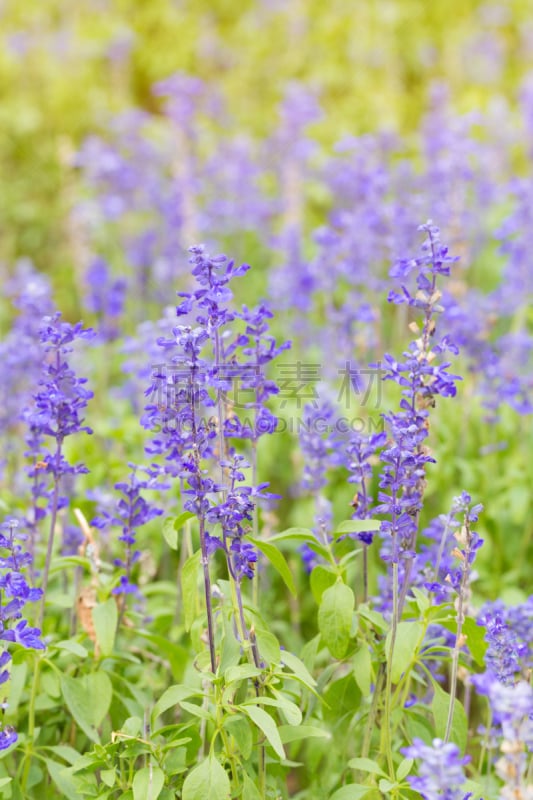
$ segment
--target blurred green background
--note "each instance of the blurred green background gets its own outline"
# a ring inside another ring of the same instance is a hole
[[[329,145],[347,133],[357,134],[382,128],[413,131],[426,106],[432,81],[446,79],[458,112],[485,107],[499,94],[513,100],[533,62],[533,23],[530,0],[508,0],[500,4],[468,0],[310,0],[219,0],[42,0],[23,4],[19,0],[3,0],[0,4],[0,159],[2,183],[0,194],[0,260],[7,265],[22,254],[31,257],[40,269],[63,269],[70,263],[68,219],[73,177],[67,163],[87,132],[103,130],[111,113],[136,105],[157,113],[160,101],[151,94],[151,84],[179,69],[207,80],[221,93],[228,111],[219,123],[227,128],[265,134],[277,124],[276,108],[288,79],[299,79],[318,92],[326,116],[315,128],[315,137]]]

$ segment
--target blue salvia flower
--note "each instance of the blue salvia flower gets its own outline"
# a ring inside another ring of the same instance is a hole
[[[515,634],[520,642],[524,643],[529,650],[524,658],[524,668],[529,669],[533,668],[533,594],[525,602],[515,606],[506,607],[505,612],[505,618],[507,624]]]
[[[374,434],[364,434],[360,432],[355,432],[350,436],[350,440],[346,448],[347,463],[350,474],[348,482],[357,486],[358,490],[352,501],[353,512],[352,519],[368,520],[373,499],[369,492],[369,482],[372,478],[373,472],[372,461],[376,456],[377,451],[385,445],[387,437],[385,432]],[[363,532],[356,534],[356,538],[367,545],[372,544],[374,532]]]
[[[22,617],[25,604],[39,600],[43,594],[41,589],[33,588],[28,584],[25,573],[32,560],[31,555],[25,551],[22,544],[28,538],[19,529],[18,520],[9,520],[0,526],[0,641],[4,643],[13,642],[27,648],[43,650],[45,646],[41,639],[41,631],[28,625],[28,621]],[[0,750],[6,749],[18,740],[17,733],[11,726],[5,726],[0,731]],[[10,674],[6,668],[12,658],[9,652],[6,648],[0,655],[0,684],[6,683]]]
[[[411,573],[425,482],[426,464],[435,462],[425,445],[429,424],[429,409],[433,407],[437,396],[454,396],[456,392],[455,384],[459,377],[448,372],[449,362],[441,360],[446,352],[458,353],[457,346],[446,336],[434,345],[435,316],[444,310],[439,304],[441,295],[437,288],[438,276],[449,276],[451,263],[456,261],[441,244],[439,230],[430,221],[418,229],[426,234],[421,257],[399,261],[391,271],[391,277],[407,279],[413,271],[416,275],[416,291],[403,284],[401,294],[393,290],[389,295],[389,301],[398,304],[407,303],[423,312],[421,327],[415,322],[411,327],[419,336],[403,354],[403,360],[399,362],[389,354],[384,356],[385,370],[384,380],[392,380],[402,387],[400,411],[383,415],[389,434],[389,439],[380,456],[383,465],[376,512],[391,517],[381,525],[382,530],[391,534],[390,547],[384,547],[384,558],[396,564],[405,559],[401,598],[405,597]]]
[[[304,458],[303,474],[301,481],[301,486],[304,491],[316,496],[327,484],[327,474],[329,470],[342,464],[344,459],[342,449],[343,440],[340,434],[338,424],[338,414],[332,402],[328,399],[306,404],[303,410],[302,424],[299,434],[300,449]]]
[[[483,545],[483,541],[471,526],[477,522],[480,514],[483,510],[482,504],[472,505],[470,495],[464,491],[459,498],[455,498],[454,507],[457,513],[463,513],[463,523],[454,533],[456,544],[451,553],[461,563],[458,567],[452,568],[446,577],[451,586],[460,596],[463,592],[463,601],[467,585],[478,550]]]
[[[91,429],[85,425],[81,415],[93,393],[86,388],[87,379],[77,377],[68,360],[68,355],[72,350],[72,344],[78,339],[91,339],[95,333],[90,329],[84,329],[81,323],[74,325],[62,321],[57,313],[51,317],[43,318],[39,333],[44,359],[42,374],[38,381],[38,388],[33,397],[33,404],[25,409],[23,417],[29,428],[28,444],[35,449],[34,454],[39,456],[40,465],[29,469],[30,477],[35,469],[44,470],[58,480],[63,475],[87,471],[83,465],[69,465],[62,453],[62,445],[67,436],[80,432],[92,433]],[[52,449],[43,447],[48,438],[56,444]],[[61,498],[59,504],[64,505],[67,498]]]
[[[164,456],[166,473],[179,478],[183,488],[184,508],[198,516],[201,524],[201,535],[206,556],[221,546],[227,553],[229,568],[233,568],[232,554],[240,557],[243,552],[242,537],[245,525],[251,522],[255,498],[262,496],[262,486],[251,487],[241,486],[245,461],[228,451],[226,438],[238,438],[242,433],[236,426],[233,410],[228,407],[227,394],[233,380],[242,380],[245,389],[253,389],[255,397],[250,403],[256,414],[256,431],[249,427],[248,438],[257,439],[259,426],[270,431],[275,429],[275,418],[271,419],[264,403],[277,389],[260,372],[251,377],[246,364],[237,358],[245,348],[247,357],[257,357],[260,368],[279,352],[272,338],[266,336],[265,323],[270,314],[265,307],[251,312],[245,308],[241,315],[229,307],[233,294],[228,284],[235,277],[244,274],[250,267],[245,264],[237,267],[223,255],[210,257],[203,246],[190,247],[192,272],[200,288],[193,291],[177,293],[181,300],[176,310],[178,317],[186,317],[189,324],[176,325],[170,338],[159,338],[159,344],[170,357],[170,365],[156,369],[147,393],[157,400],[146,406],[142,422],[145,427],[159,429],[146,450],[151,455]],[[225,341],[232,334],[228,326],[240,316],[246,324],[246,330],[225,348]],[[220,478],[216,481],[204,468],[211,462],[219,464]],[[217,522],[222,524],[222,539],[216,539],[209,527]],[[253,563],[250,549],[245,547],[246,563]],[[221,502],[212,501],[218,493]]]
[[[464,787],[466,780],[464,765],[471,761],[469,756],[462,757],[458,746],[452,743],[446,743],[439,739],[434,739],[430,746],[419,739],[415,739],[412,745],[401,750],[406,757],[419,760],[419,776],[408,776],[408,781],[412,789],[420,793],[424,800],[465,800],[471,795],[465,794]]]
[[[91,522],[94,526],[101,529],[110,526],[117,526],[122,529],[118,540],[123,544],[125,553],[123,558],[116,558],[113,563],[121,572],[119,583],[112,591],[113,594],[121,597],[121,610],[124,614],[128,595],[133,595],[138,598],[142,597],[138,585],[134,582],[132,573],[134,566],[140,557],[140,551],[136,549],[136,537],[138,529],[156,517],[162,514],[162,510],[149,503],[143,496],[143,492],[147,490],[157,490],[169,487],[159,480],[161,472],[158,467],[142,468],[130,463],[131,471],[128,482],[118,482],[113,486],[121,496],[113,512],[104,511]],[[145,473],[146,477],[141,477],[138,472]]]
[[[500,748],[502,755],[496,764],[496,772],[504,783],[500,796],[504,800],[515,798],[529,798],[531,791],[531,785],[528,781],[528,755],[533,749],[533,689],[526,681],[520,681],[514,685],[506,686],[494,679],[488,687],[488,694],[494,720],[500,731]]]
[[[12,297],[16,313],[11,329],[0,343],[0,356],[2,363],[2,379],[0,383],[0,430],[4,438],[2,459],[14,459],[19,451],[19,433],[17,429],[20,419],[20,409],[28,403],[42,362],[42,352],[39,342],[39,329],[41,317],[51,311],[51,292],[48,279],[36,272],[30,264],[24,261],[18,264],[14,278],[6,283],[4,290],[6,294]],[[16,442],[12,437],[17,433]]]
[[[241,485],[246,478],[242,470],[248,468],[249,464],[243,456],[234,454],[231,460],[221,462],[221,466],[226,470],[229,478],[229,486],[222,503],[211,507],[207,513],[207,521],[209,525],[220,524],[222,532],[222,540],[216,545],[224,549],[228,558],[228,566],[233,577],[239,582],[243,576],[253,579],[254,571],[254,565],[257,560],[257,553],[251,544],[242,540],[245,534],[251,526],[253,518],[254,506],[254,498],[260,494],[260,486],[255,490],[249,486]]]
[[[232,415],[225,397],[233,379],[240,374],[236,347],[227,356],[224,342],[232,335],[230,327],[238,314],[229,307],[233,296],[228,284],[236,276],[244,274],[249,268],[246,264],[237,267],[223,255],[210,257],[203,246],[190,247],[192,272],[199,286],[195,291],[177,293],[181,300],[176,309],[177,316],[189,324],[175,325],[171,338],[160,338],[159,343],[171,362],[156,369],[146,394],[152,397],[141,420],[142,426],[158,431],[146,449],[152,455],[163,457],[165,473],[180,479],[185,509],[198,517],[206,603],[211,669],[216,669],[209,558],[216,549],[224,549],[231,577],[239,584],[243,576],[251,577],[257,556],[252,546],[243,540],[244,531],[251,526],[256,497],[261,497],[264,486],[241,486],[247,463],[229,449],[225,433],[234,434],[233,428],[226,432],[226,419]],[[259,383],[253,406],[259,417],[259,398],[272,393],[266,383]],[[237,590],[242,632],[246,639],[242,600]],[[215,465],[221,476],[216,481],[209,472]],[[221,524],[222,536],[215,535],[212,525]],[[254,319],[257,325],[266,315],[262,312]]]
[[[81,322],[74,325],[61,321],[61,316],[58,312],[52,316],[43,318],[39,333],[43,357],[43,366],[37,389],[33,395],[33,404],[25,409],[22,416],[29,429],[27,439],[28,455],[32,454],[35,462],[27,471],[33,482],[32,493],[34,509],[32,532],[36,531],[36,523],[48,512],[50,516],[50,529],[42,584],[44,595],[46,592],[58,511],[68,504],[68,497],[61,494],[61,479],[89,471],[83,464],[70,465],[63,453],[64,440],[69,436],[81,432],[92,433],[81,415],[93,393],[85,387],[87,379],[78,377],[68,361],[76,340],[87,340],[93,338],[94,332],[90,329],[84,329]],[[42,474],[51,478],[52,489],[46,489]],[[39,501],[44,497],[47,506],[40,506]],[[41,623],[44,608],[41,604]]]
[[[513,685],[517,674],[521,671],[524,660],[528,653],[528,645],[520,641],[514,631],[507,624],[503,615],[496,610],[492,611],[486,606],[478,616],[477,623],[485,627],[485,640],[488,646],[485,656],[486,669],[500,682],[505,685]]]
[[[487,695],[494,681],[506,686],[512,686],[521,674],[525,675],[531,667],[532,659],[531,651],[532,647],[533,607],[533,598],[529,597],[524,603],[514,607],[508,607],[500,600],[484,605],[477,618],[478,624],[485,626],[485,640],[488,646],[485,656],[486,672],[472,677],[472,681],[481,694]]]
[[[313,497],[315,506],[314,532],[319,540],[327,541],[330,536],[333,520],[332,505],[323,492],[326,485],[328,472],[332,469],[343,464],[345,457],[343,449],[344,441],[339,432],[338,414],[332,401],[328,398],[307,404],[303,410],[301,427],[299,431],[299,444],[304,461],[303,472],[300,484],[301,490]],[[316,553],[305,543],[300,549],[306,570],[310,572],[318,562]]]
[[[224,359],[226,363],[226,370],[229,378],[234,377],[238,382],[238,391],[243,393],[244,402],[235,402],[236,407],[253,410],[253,420],[243,425],[236,414],[231,414],[225,419],[224,432],[227,437],[250,439],[255,448],[260,437],[265,434],[272,434],[276,429],[278,420],[266,405],[271,396],[278,394],[279,389],[276,383],[267,377],[266,366],[283,352],[291,347],[291,342],[287,341],[277,345],[274,337],[270,335],[269,321],[274,316],[264,302],[253,309],[243,306],[241,312],[237,312],[236,317],[245,323],[244,332],[239,333],[230,345],[224,349]]]
[[[112,279],[108,265],[104,259],[97,257],[92,261],[87,270],[85,277],[88,288],[85,301],[89,310],[98,315],[98,336],[105,341],[116,339],[119,333],[117,321],[123,311],[127,286],[127,281],[123,278]]]

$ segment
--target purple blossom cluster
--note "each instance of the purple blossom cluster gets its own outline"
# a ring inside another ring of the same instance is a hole
[[[471,531],[471,524],[475,523],[483,507],[479,504],[472,505],[471,497],[467,492],[463,492],[454,498],[449,512],[434,519],[422,532],[421,542],[414,560],[410,585],[424,588],[432,594],[437,602],[443,602],[449,598],[451,592],[460,586],[461,570],[457,568],[457,558],[463,565],[463,555],[470,570],[477,551],[482,543],[477,534]],[[467,545],[464,532],[468,529],[470,554],[466,558],[464,549]]]
[[[166,283],[182,273],[184,243],[207,235],[221,247],[229,236],[258,230],[267,247],[274,250],[279,267],[271,269],[270,291],[279,309],[294,304],[329,323],[319,344],[326,366],[336,369],[333,352],[356,352],[358,356],[379,347],[378,312],[369,293],[385,286],[387,264],[415,246],[411,222],[430,209],[455,249],[465,254],[468,263],[484,255],[493,240],[490,210],[506,209],[498,234],[505,265],[503,279],[493,292],[468,287],[460,270],[445,295],[450,331],[478,379],[477,391],[493,420],[505,403],[524,415],[531,412],[531,385],[523,359],[531,363],[531,338],[524,320],[515,314],[521,299],[531,288],[527,272],[530,193],[529,178],[514,179],[511,153],[520,143],[520,124],[513,124],[495,108],[460,116],[454,111],[446,85],[439,83],[429,87],[429,106],[419,134],[417,168],[407,156],[411,147],[391,131],[342,138],[331,154],[321,153],[308,128],[323,117],[317,94],[299,83],[290,83],[280,103],[277,123],[265,143],[254,142],[244,133],[228,134],[228,112],[221,97],[199,77],[177,73],[154,86],[155,98],[164,97],[160,118],[141,111],[124,113],[112,121],[107,139],[91,136],[76,157],[92,196],[76,209],[98,258],[102,256],[102,229],[110,224],[133,271],[128,292],[162,300]],[[328,220],[307,239],[306,219],[310,200],[317,191],[327,199]],[[201,147],[197,133],[206,121],[219,131],[216,151],[207,138]],[[531,117],[529,88],[519,98],[526,129]],[[292,323],[304,344],[309,322],[300,317]],[[410,270],[409,260],[399,262],[398,271]],[[110,299],[116,297],[109,278]]]
[[[439,739],[434,739],[430,746],[419,739],[415,739],[412,745],[402,750],[405,756],[420,761],[418,777],[407,777],[411,788],[420,793],[424,800],[467,800],[471,795],[464,792],[464,785],[466,781],[464,767],[471,759],[467,756],[462,757],[458,746],[452,743],[446,743]]]
[[[109,266],[104,259],[97,257],[91,263],[86,271],[85,280],[88,288],[86,303],[89,310],[97,316],[98,324],[98,334],[105,340],[112,340],[119,335],[119,320],[124,308],[127,280],[122,277],[113,279],[110,273]]]
[[[215,549],[224,549],[230,572],[239,582],[243,576],[252,577],[256,554],[252,546],[243,541],[244,533],[253,521],[255,498],[263,496],[264,483],[254,486],[243,485],[248,461],[228,445],[231,439],[250,439],[255,446],[260,435],[273,432],[277,422],[264,403],[278,388],[263,375],[264,367],[287,346],[278,347],[268,332],[269,311],[263,304],[254,310],[244,308],[242,314],[231,308],[232,292],[228,284],[250,268],[245,264],[237,267],[223,255],[210,257],[202,245],[190,248],[192,273],[199,287],[191,292],[178,292],[181,300],[176,309],[178,318],[186,318],[188,324],[174,326],[171,338],[159,338],[159,345],[171,360],[168,370],[156,370],[147,394],[159,396],[159,402],[147,404],[142,421],[143,427],[160,430],[146,448],[150,456],[164,456],[165,472],[180,480],[186,510],[195,514],[200,521],[202,552],[205,560]],[[231,388],[242,378],[240,389],[253,393],[253,398],[245,405],[254,411],[254,427],[244,426],[237,420]],[[244,321],[245,331],[233,336],[231,328],[236,321]],[[212,477],[207,467],[218,464],[219,479]],[[221,538],[212,531],[217,524],[221,527]]]
[[[472,529],[472,525],[478,521],[479,515],[483,510],[483,504],[471,504],[471,496],[464,491],[454,502],[454,512],[462,514],[462,524],[454,533],[456,544],[451,554],[459,561],[459,566],[449,572],[446,579],[458,594],[464,594],[478,550],[483,544],[483,539]]]
[[[485,639],[488,644],[488,648],[485,655],[486,673],[483,680],[491,682],[495,680],[505,685],[513,685],[517,676],[525,669],[527,663],[528,649],[528,644],[520,638],[506,620],[506,610],[502,603],[487,604],[477,618],[478,624],[483,625],[485,629]]]
[[[525,681],[520,681],[507,687],[495,679],[490,685],[488,694],[495,723],[499,726],[501,737],[500,750],[502,755],[496,764],[496,772],[504,783],[500,796],[504,800],[512,800],[512,798],[527,798],[531,796],[532,786],[530,780],[529,764],[533,750],[533,688]]]
[[[353,513],[351,518],[362,520],[369,519],[371,513],[373,498],[369,493],[369,484],[373,476],[373,461],[377,461],[377,454],[386,444],[387,436],[385,432],[374,434],[356,433],[352,434],[346,447],[347,463],[350,474],[348,482],[359,487],[352,501]],[[355,536],[366,545],[372,544],[375,533],[362,531]]]
[[[302,417],[302,427],[299,433],[299,444],[303,459],[303,469],[300,484],[300,491],[314,498],[314,532],[319,540],[329,541],[333,520],[331,504],[324,492],[331,470],[343,464],[344,460],[343,445],[343,438],[339,433],[336,424],[338,412],[332,399],[327,398],[319,402],[309,403],[304,407]],[[300,549],[306,570],[310,573],[318,561],[317,554],[305,543]]]
[[[81,432],[92,433],[81,415],[93,393],[86,388],[87,379],[78,377],[70,363],[70,355],[76,341],[93,339],[93,329],[84,329],[81,323],[73,325],[61,320],[61,315],[58,311],[52,316],[43,318],[39,330],[39,339],[42,353],[41,376],[37,381],[37,388],[33,395],[33,403],[24,409],[22,416],[28,431],[26,438],[27,449],[25,455],[34,462],[26,470],[31,481],[32,515],[26,522],[31,535],[31,550],[33,554],[38,535],[39,524],[46,515],[50,514],[50,526],[46,548],[46,557],[42,580],[43,598],[41,603],[39,620],[42,627],[44,612],[44,605],[52,557],[58,512],[69,503],[68,495],[60,493],[65,488],[62,484],[79,474],[89,472],[82,463],[73,465],[68,462],[64,453],[65,438]]]
[[[42,650],[46,647],[41,639],[41,631],[37,628],[31,627],[23,616],[23,610],[26,604],[35,602],[41,598],[43,590],[30,587],[25,574],[32,561],[31,555],[23,549],[27,536],[19,530],[19,522],[11,518],[0,526],[0,639],[6,648],[6,643],[15,643],[23,647]],[[18,737],[16,731],[10,726],[3,726],[0,730],[0,750],[6,749],[16,742]],[[0,684],[4,684],[9,678],[9,673],[6,668],[12,657],[8,649],[3,649],[0,655]]]
[[[23,261],[17,265],[14,276],[5,282],[5,292],[11,299],[16,312],[10,331],[0,342],[0,352],[3,368],[3,379],[0,385],[0,430],[4,438],[2,464],[16,457],[18,440],[16,435],[21,405],[24,407],[30,400],[35,376],[40,369],[42,361],[42,351],[39,345],[39,326],[43,315],[50,313],[52,309],[50,284],[47,278],[36,271],[30,263]]]
[[[458,377],[448,372],[450,362],[442,360],[446,352],[458,353],[456,346],[445,335],[437,344],[433,344],[436,327],[435,316],[443,311],[440,301],[441,293],[437,288],[438,277],[450,275],[450,263],[456,261],[441,244],[439,230],[430,221],[419,229],[426,234],[421,257],[401,260],[391,269],[391,276],[406,280],[412,272],[416,275],[416,291],[403,284],[400,292],[394,291],[389,294],[389,301],[398,304],[406,303],[424,313],[421,327],[415,322],[411,327],[419,336],[403,354],[403,361],[399,362],[389,354],[385,355],[385,380],[395,381],[401,388],[400,411],[383,414],[390,437],[380,456],[384,466],[380,478],[379,502],[374,512],[390,516],[382,525],[382,530],[391,534],[390,552],[385,552],[384,556],[393,563],[399,563],[400,559],[412,561],[416,554],[415,545],[425,484],[426,464],[435,462],[425,444],[429,426],[429,409],[434,406],[437,397],[455,396]]]
[[[87,468],[82,464],[72,465],[67,462],[63,450],[64,441],[69,436],[80,432],[93,433],[85,424],[81,415],[93,393],[86,388],[87,379],[78,377],[68,361],[75,341],[91,339],[94,335],[92,329],[84,329],[81,323],[74,325],[61,321],[61,315],[57,313],[52,316],[43,318],[38,332],[41,349],[41,376],[37,381],[37,389],[33,395],[33,402],[24,409],[22,416],[28,430],[26,438],[27,450],[25,455],[34,462],[26,471],[32,482],[33,518],[28,522],[32,531],[36,531],[37,524],[50,512],[54,515],[68,503],[68,497],[59,494],[60,480],[66,476],[87,472]],[[50,477],[53,488],[49,488]]]
[[[121,527],[121,533],[118,538],[124,548],[124,557],[114,559],[114,566],[120,570],[119,584],[112,589],[112,594],[121,597],[121,608],[124,613],[128,595],[134,595],[138,600],[142,597],[138,584],[133,581],[133,569],[140,557],[140,552],[136,547],[137,530],[164,512],[148,502],[143,495],[144,491],[164,489],[168,486],[160,481],[161,470],[155,466],[144,468],[129,463],[131,471],[128,482],[119,482],[114,485],[115,490],[121,495],[113,511],[104,510],[90,523],[99,529],[107,529],[112,526]],[[144,473],[146,477],[139,476],[139,472]]]

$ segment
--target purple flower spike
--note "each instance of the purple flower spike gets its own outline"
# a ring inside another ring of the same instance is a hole
[[[471,760],[468,756],[461,757],[459,748],[454,743],[446,743],[439,739],[434,739],[431,746],[419,739],[415,739],[411,746],[403,749],[402,753],[407,757],[420,760],[419,775],[415,777],[408,777],[409,783],[414,790],[419,792],[425,800],[465,800],[464,786],[466,779],[463,767]]]

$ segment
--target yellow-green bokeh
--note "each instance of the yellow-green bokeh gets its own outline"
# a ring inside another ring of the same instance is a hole
[[[299,79],[317,91],[326,114],[314,133],[327,146],[345,134],[372,131],[383,127],[413,131],[427,103],[429,89],[436,79],[448,82],[458,112],[484,107],[498,93],[513,101],[521,82],[533,64],[533,23],[529,20],[530,0],[506,0],[500,4],[468,0],[217,0],[43,0],[23,4],[18,0],[4,0],[0,7],[0,168],[2,173],[0,258],[7,262],[27,253],[40,267],[61,266],[69,261],[67,214],[70,186],[65,161],[87,132],[103,129],[110,113],[134,105],[158,111],[158,102],[149,91],[153,83],[179,69],[201,77],[222,93],[230,113],[223,125],[263,135],[276,124],[276,108],[288,80]],[[113,59],[110,54],[122,50],[123,59]]]

